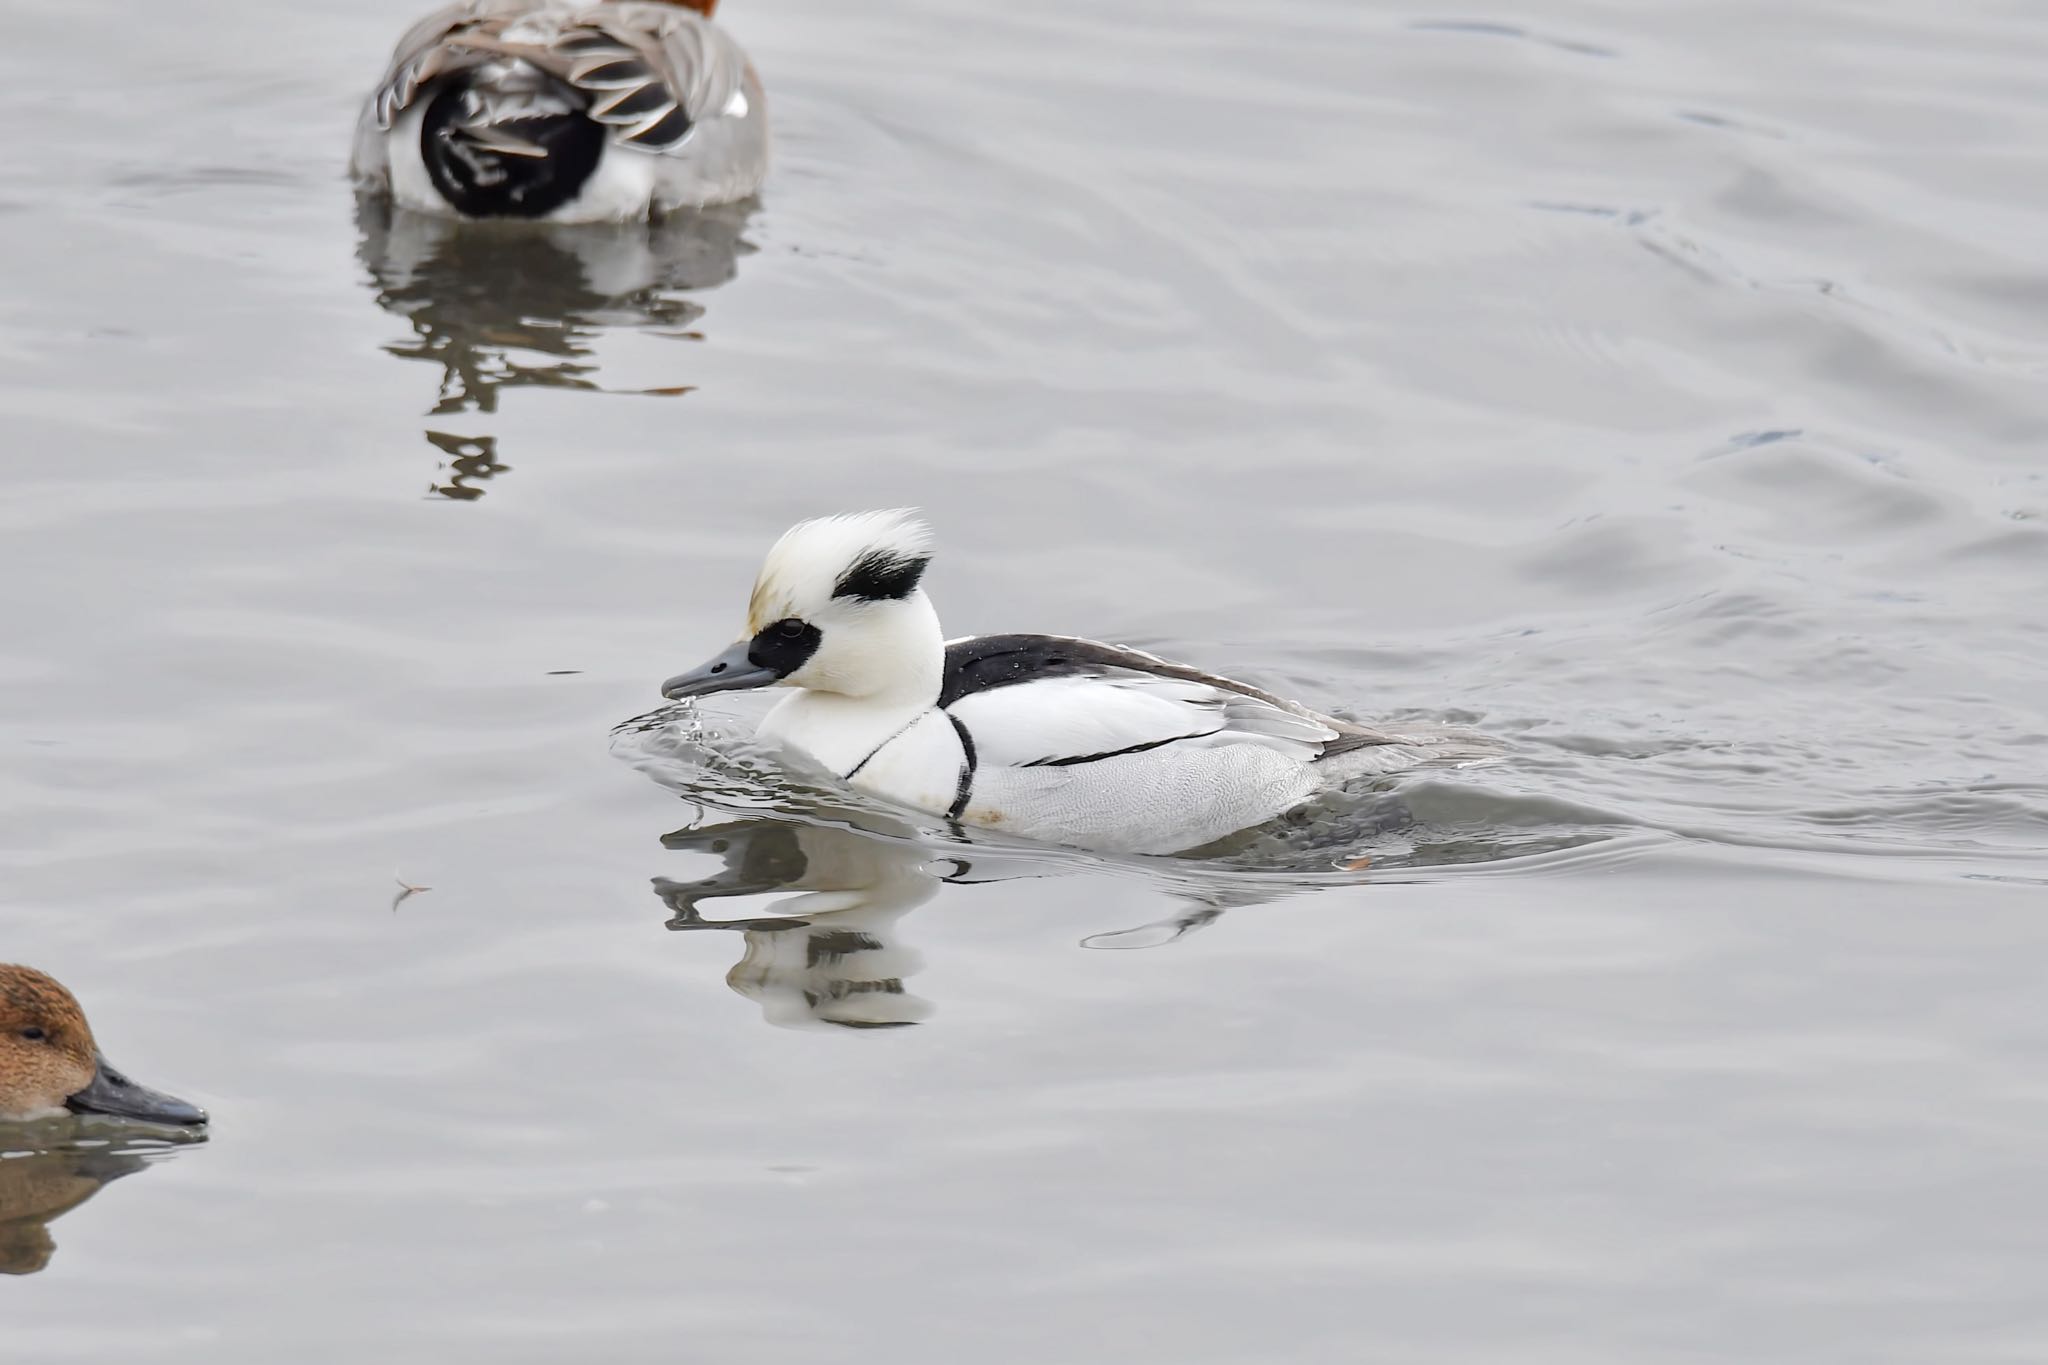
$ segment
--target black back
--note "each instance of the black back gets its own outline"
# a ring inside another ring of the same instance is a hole
[[[1394,738],[1355,724],[1309,711],[1257,687],[1130,649],[1083,639],[1029,634],[1008,634],[970,637],[947,644],[939,707],[944,710],[969,694],[1056,676],[1121,670],[1197,683],[1248,696],[1294,713],[1308,715],[1338,731],[1338,738],[1323,746],[1323,757],[1362,747],[1395,742]]]
[[[1007,634],[971,637],[948,644],[939,706],[944,708],[973,693],[1054,676],[1121,670],[1203,684],[1249,696],[1288,709],[1296,709],[1284,700],[1253,686],[1130,649],[1079,638],[1026,634]]]
[[[1029,634],[1009,634],[971,637],[947,644],[939,707],[945,709],[969,694],[1043,678],[1088,671],[1091,664],[1101,667],[1100,661],[1088,658],[1089,649],[1104,650],[1103,646],[1075,639]]]

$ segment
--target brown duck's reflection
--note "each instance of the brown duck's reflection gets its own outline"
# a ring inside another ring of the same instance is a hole
[[[524,386],[674,397],[691,391],[688,384],[616,391],[601,384],[593,346],[606,331],[630,328],[683,339],[702,339],[691,327],[706,310],[683,293],[712,289],[735,276],[739,257],[754,250],[742,237],[752,203],[716,207],[655,222],[611,225],[462,222],[417,214],[367,195],[358,201],[359,254],[380,307],[405,319],[413,335],[384,347],[392,355],[439,365],[441,377],[430,417],[497,412],[500,391]],[[448,456],[432,491],[458,500],[481,497],[484,483],[511,467],[497,460],[496,436],[428,429],[425,439]]]
[[[47,1224],[93,1197],[110,1182],[143,1169],[149,1161],[134,1152],[103,1148],[61,1148],[0,1155],[0,1274],[25,1275],[41,1272],[49,1263],[57,1247]]]

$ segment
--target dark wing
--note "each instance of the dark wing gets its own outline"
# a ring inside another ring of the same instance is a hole
[[[947,643],[940,706],[946,710],[962,699],[991,690],[1063,677],[1148,678],[1186,683],[1245,698],[1326,728],[1334,734],[1320,745],[1323,758],[1365,746],[1398,743],[1398,738],[1319,713],[1256,687],[1133,649],[1078,638],[1027,634],[964,637]],[[1239,708],[1249,714],[1256,714],[1255,708]]]

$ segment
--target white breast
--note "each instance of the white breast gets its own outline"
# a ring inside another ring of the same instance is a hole
[[[944,712],[934,709],[923,712],[895,737],[878,748],[850,777],[853,785],[917,809],[943,814],[951,811],[960,795],[967,759],[958,731]]]

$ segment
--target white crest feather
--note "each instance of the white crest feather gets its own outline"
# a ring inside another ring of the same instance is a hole
[[[784,616],[804,614],[830,599],[841,577],[866,556],[877,554],[899,560],[929,558],[932,534],[916,509],[897,508],[833,515],[799,522],[788,530],[768,552],[754,588],[749,609],[749,631],[755,631]]]

